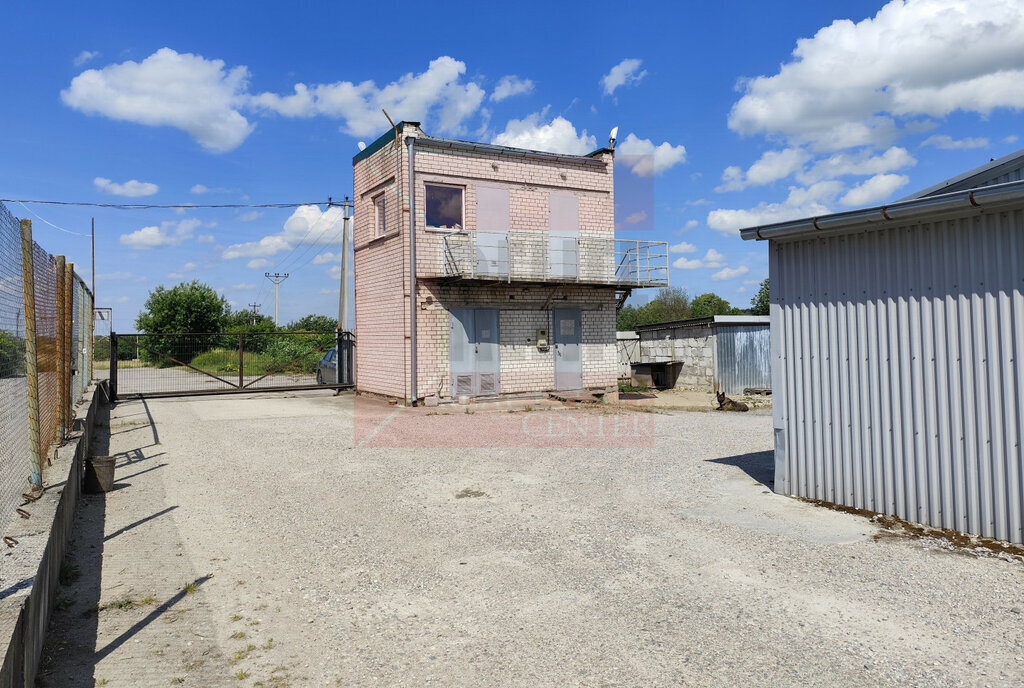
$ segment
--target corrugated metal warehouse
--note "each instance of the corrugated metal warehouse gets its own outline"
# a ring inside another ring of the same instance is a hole
[[[742,238],[769,240],[776,489],[781,492],[893,515],[918,523],[1023,543],[1024,481],[1021,443],[1024,427],[1024,184],[1021,180],[1023,150],[891,205],[742,230]]]
[[[710,390],[716,381],[724,393],[738,395],[748,388],[767,389],[771,387],[769,317],[744,315],[730,316],[720,315],[644,325],[636,328],[640,338],[640,358],[638,369],[664,381],[663,386]]]

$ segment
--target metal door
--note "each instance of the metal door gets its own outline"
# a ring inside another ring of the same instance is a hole
[[[450,387],[452,397],[493,395],[499,393],[498,310],[492,309],[451,308],[450,313],[450,337],[449,351],[451,383]]]
[[[553,326],[555,389],[560,390],[574,390],[583,388],[582,378],[581,331],[581,313],[579,308],[559,308],[553,310]]]
[[[476,395],[481,396],[495,395],[499,393],[499,351],[498,332],[499,318],[497,309],[474,309],[474,347],[476,382]]]

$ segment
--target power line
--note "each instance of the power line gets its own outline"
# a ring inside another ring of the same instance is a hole
[[[155,204],[124,204],[60,201],[21,199],[4,199],[0,198],[0,202],[25,204],[26,203],[46,205],[92,207],[125,210],[167,209],[227,209],[250,208],[295,208],[308,205],[342,206],[344,203],[337,203],[332,200],[300,203],[243,204],[171,204],[167,205]]]
[[[53,228],[65,233],[82,237],[91,237],[91,234],[89,234],[71,231],[56,225],[42,217],[27,207],[22,201],[17,201],[26,211],[36,217],[37,219]]]

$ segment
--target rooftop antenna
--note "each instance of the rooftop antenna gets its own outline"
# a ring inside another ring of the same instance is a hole
[[[396,149],[399,145],[399,134],[396,126],[392,119],[388,114],[384,108],[382,108],[382,111],[394,131],[395,137],[395,143]]]
[[[609,148],[613,150],[615,145],[616,140],[618,131],[618,126],[614,126],[610,132],[609,137]]]

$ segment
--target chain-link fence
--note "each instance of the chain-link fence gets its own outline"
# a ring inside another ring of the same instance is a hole
[[[74,416],[73,406],[80,401],[90,381],[93,299],[90,291],[61,256],[52,256],[31,240],[31,223],[20,221],[0,202],[0,533],[7,529],[26,493],[37,491],[45,484],[47,459],[70,432]]]

